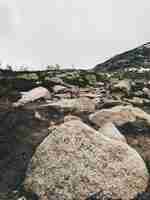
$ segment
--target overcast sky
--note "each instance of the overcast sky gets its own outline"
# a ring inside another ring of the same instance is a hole
[[[150,0],[67,0],[0,0],[0,59],[9,63],[20,64],[54,64],[58,63],[64,66],[87,67],[92,67],[116,54],[135,47],[144,43],[150,41],[150,27],[149,23],[150,15]]]

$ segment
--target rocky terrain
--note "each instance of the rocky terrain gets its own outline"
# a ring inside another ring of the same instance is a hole
[[[136,76],[132,70],[120,72],[120,71],[108,72],[89,70],[54,70],[31,72],[14,72],[10,70],[1,70],[0,73],[0,169],[0,200],[150,200],[150,127],[150,82],[144,71]],[[149,48],[148,45],[143,48]]]

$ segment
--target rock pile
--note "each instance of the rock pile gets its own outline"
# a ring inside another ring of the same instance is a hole
[[[135,81],[132,85],[130,80],[99,82],[94,87],[80,88],[72,85],[66,84],[60,79],[53,78],[51,88],[47,88],[39,86],[28,91],[21,93],[22,97],[9,105],[4,102],[0,103],[0,158],[0,199],[13,200],[96,200],[101,200],[105,199],[112,200],[138,200],[149,199],[149,180],[150,152],[149,148],[150,140],[150,117],[148,108],[150,104],[149,93],[150,87],[148,83],[138,83]]]

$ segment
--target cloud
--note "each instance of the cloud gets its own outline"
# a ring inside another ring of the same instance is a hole
[[[13,26],[12,21],[11,14],[10,10],[7,5],[5,5],[1,4],[0,7],[0,35],[3,36],[7,36],[11,33],[9,32],[12,32]]]
[[[71,64],[92,66],[110,57],[115,54],[120,53],[148,41],[149,40],[150,27],[148,26],[150,14],[150,2],[146,0],[141,1],[133,0],[93,0],[95,1],[87,0],[51,0],[0,0],[0,56],[12,63],[31,62],[36,64],[47,63],[57,63],[71,65]]]
[[[0,0],[0,34],[1,36],[5,36],[5,37],[9,35],[14,33],[15,31],[16,26],[21,24],[21,16],[19,14],[19,9],[17,7],[17,1],[15,0],[7,1],[9,0]]]

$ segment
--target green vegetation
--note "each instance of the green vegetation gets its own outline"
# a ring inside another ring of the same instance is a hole
[[[115,78],[120,80],[127,79],[136,80],[134,79],[139,80],[143,79],[146,80],[150,80],[150,71],[144,71],[140,73],[141,72],[136,71],[132,72],[133,71],[125,71],[121,70],[123,71],[119,71],[111,73],[110,72],[111,78]]]
[[[12,71],[12,70],[11,66],[7,66],[7,70],[1,70],[5,80],[6,85],[10,86],[14,82],[11,80],[22,80],[32,82],[34,85],[39,84],[44,86],[48,84],[48,83],[52,77],[57,77],[61,78],[64,82],[69,83],[67,84],[77,85],[81,87],[95,86],[97,82],[102,82],[107,81],[111,79],[118,79],[120,80],[125,79],[129,79],[133,80],[137,79],[142,80],[150,80],[150,72],[148,71],[143,72],[124,70],[119,70],[115,72],[102,72],[91,70],[86,70],[71,68],[73,69],[62,69],[61,65],[56,64],[55,66],[51,65],[47,66],[45,71],[25,71],[27,70],[22,68],[22,70],[17,72]],[[7,81],[8,84],[6,84]]]
[[[105,74],[97,73],[93,72],[93,71],[77,70],[76,71],[69,73],[65,73],[64,76],[62,74],[61,78],[66,82],[70,84],[77,85],[81,86],[79,87],[95,86],[96,82],[103,81],[107,80],[108,79],[106,75]]]
[[[8,78],[12,83],[14,79],[15,80],[23,80],[27,82],[28,81],[32,81],[34,84],[47,85],[50,80],[52,77],[56,77],[60,78],[65,82],[69,84],[76,85],[81,86],[79,87],[95,86],[96,82],[108,80],[108,78],[107,74],[93,71],[94,70],[86,70],[71,68],[73,69],[62,69],[62,67],[61,66],[57,64],[58,65],[54,66],[49,65],[47,66],[45,71],[27,71],[23,69],[20,71],[12,71],[12,68],[9,66],[7,70],[1,70],[3,75],[4,79],[8,81]]]

